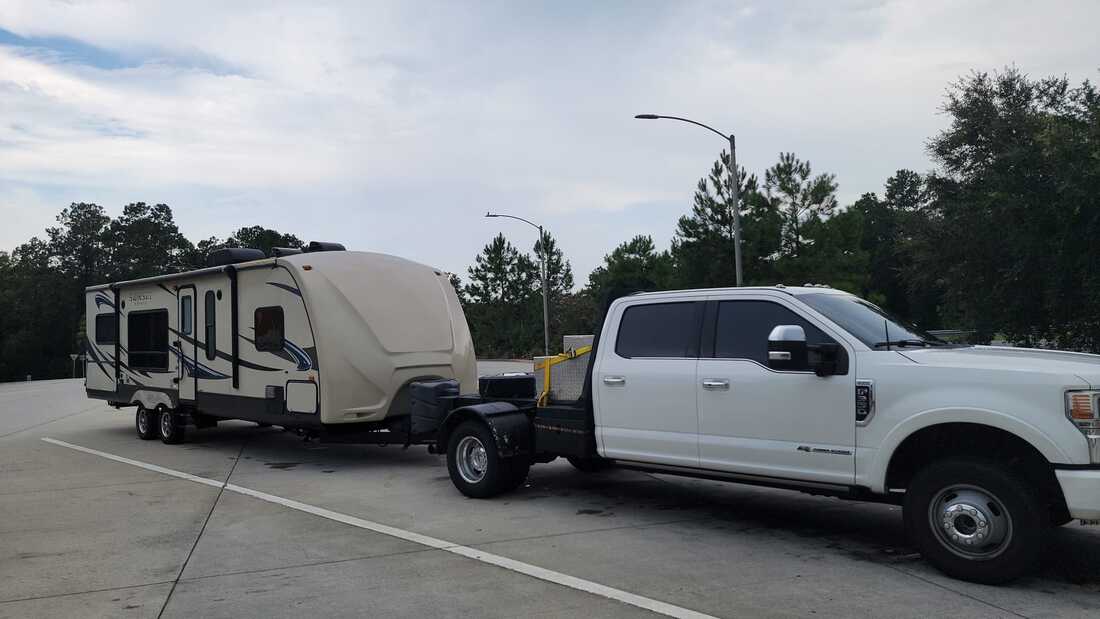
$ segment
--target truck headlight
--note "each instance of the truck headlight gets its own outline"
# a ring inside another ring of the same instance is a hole
[[[1088,442],[1091,463],[1100,465],[1100,391],[1066,391],[1066,416],[1082,433]]]

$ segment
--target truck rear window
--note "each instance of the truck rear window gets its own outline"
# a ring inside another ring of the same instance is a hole
[[[698,357],[699,333],[703,302],[678,302],[629,306],[624,312],[619,328],[615,350],[620,357],[629,358],[639,357],[660,358],[689,358]]]

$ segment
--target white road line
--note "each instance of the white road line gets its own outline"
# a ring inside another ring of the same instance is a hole
[[[583,579],[465,546],[293,500],[229,483],[206,478],[50,438],[41,438],[45,442],[159,473],[237,493],[349,525],[451,553],[580,591],[604,597],[660,614],[681,619],[716,619],[709,615]]]
[[[226,484],[218,481],[181,472],[151,464],[84,447],[47,437],[40,440],[56,445],[126,464],[163,474],[214,487],[221,488]]]

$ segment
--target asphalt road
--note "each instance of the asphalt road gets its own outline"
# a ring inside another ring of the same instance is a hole
[[[514,494],[488,501],[467,500],[452,488],[442,459],[423,450],[307,443],[276,429],[235,422],[189,434],[185,445],[171,446],[135,438],[131,410],[116,411],[84,397],[79,380],[0,385],[0,617],[72,616],[203,617],[403,616],[550,617],[657,616],[650,608],[676,616],[874,616],[878,617],[1097,616],[1100,612],[1100,529],[1070,525],[1054,531],[1037,575],[1005,587],[985,587],[948,579],[929,567],[905,542],[898,509],[774,490],[621,471],[585,475],[560,462],[534,467],[526,486]]]

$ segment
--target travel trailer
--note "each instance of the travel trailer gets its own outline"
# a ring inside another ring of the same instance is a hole
[[[285,427],[310,436],[358,442],[415,442],[419,440],[410,415],[409,384],[421,380],[456,379],[464,390],[477,390],[476,361],[472,339],[455,291],[445,272],[401,258],[377,253],[346,251],[338,244],[313,242],[304,250],[275,249],[270,257],[255,249],[226,249],[212,252],[204,269],[86,288],[87,343],[86,389],[89,397],[103,399],[117,407],[136,407],[135,424],[139,437],[179,443],[187,426],[210,427],[225,418]]]

